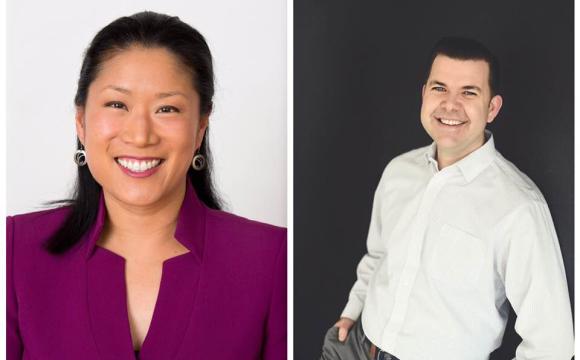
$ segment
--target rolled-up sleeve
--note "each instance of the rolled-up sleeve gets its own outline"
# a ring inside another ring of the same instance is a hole
[[[381,212],[384,181],[385,173],[378,185],[374,195],[371,218],[367,239],[367,252],[360,261],[357,267],[357,279],[350,292],[348,301],[340,316],[354,320],[358,319],[363,309],[366,297],[370,279],[376,269],[378,263],[385,254],[385,247],[384,243],[381,239]]]
[[[6,275],[6,306],[7,312],[6,316],[7,346],[6,352],[7,356],[7,360],[22,360],[23,346],[20,334],[18,318],[18,304],[15,290],[14,279],[14,219],[10,216],[6,218],[6,264],[7,268]]]
[[[523,338],[516,351],[516,359],[570,359],[574,351],[574,338],[571,311],[565,271],[559,244],[550,213],[546,203],[539,201],[534,201],[520,207],[503,222],[504,242],[500,256],[499,271],[504,281],[506,295],[517,315],[515,330]]]

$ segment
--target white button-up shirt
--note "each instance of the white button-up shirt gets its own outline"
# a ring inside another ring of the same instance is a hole
[[[435,144],[406,153],[393,159],[385,169],[375,194],[367,245],[368,249],[357,268],[357,279],[351,291],[348,302],[341,316],[356,319],[362,314],[363,333],[378,347],[404,360],[449,360],[488,359],[490,353],[500,346],[506,324],[510,302],[517,315],[515,329],[523,339],[516,352],[516,359],[570,359],[573,354],[573,327],[565,273],[557,237],[545,199],[532,181],[496,151],[491,133],[486,132],[488,139],[484,145],[460,161],[439,171],[435,158]]]

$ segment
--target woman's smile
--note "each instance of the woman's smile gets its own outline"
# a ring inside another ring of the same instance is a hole
[[[115,158],[116,162],[124,173],[130,176],[139,178],[146,177],[150,176],[157,172],[157,171],[162,164],[164,160],[160,158],[140,158],[123,156]]]

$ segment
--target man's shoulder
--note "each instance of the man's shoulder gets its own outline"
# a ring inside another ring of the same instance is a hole
[[[405,173],[407,172],[402,170],[424,169],[427,161],[426,156],[429,150],[429,146],[425,146],[423,147],[414,149],[403,153],[395,157],[389,161],[385,168],[383,172],[383,176],[388,175],[392,175],[401,172]]]
[[[544,203],[545,200],[541,192],[533,180],[529,177],[513,163],[505,158],[500,153],[496,151],[496,156],[493,165],[493,170],[489,176],[492,177],[505,192],[518,197],[522,202],[537,201]]]
[[[406,163],[421,164],[421,162],[425,163],[426,159],[426,155],[429,151],[430,145],[410,150],[399,155],[392,159],[389,164],[392,163],[396,164],[401,163]]]

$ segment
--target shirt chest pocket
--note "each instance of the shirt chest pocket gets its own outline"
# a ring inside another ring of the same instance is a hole
[[[464,231],[448,225],[444,224],[441,228],[439,235],[434,238],[433,251],[428,265],[429,276],[447,285],[458,288],[469,288],[475,285],[478,279],[482,269],[484,258],[484,247],[482,241],[478,238]]]

